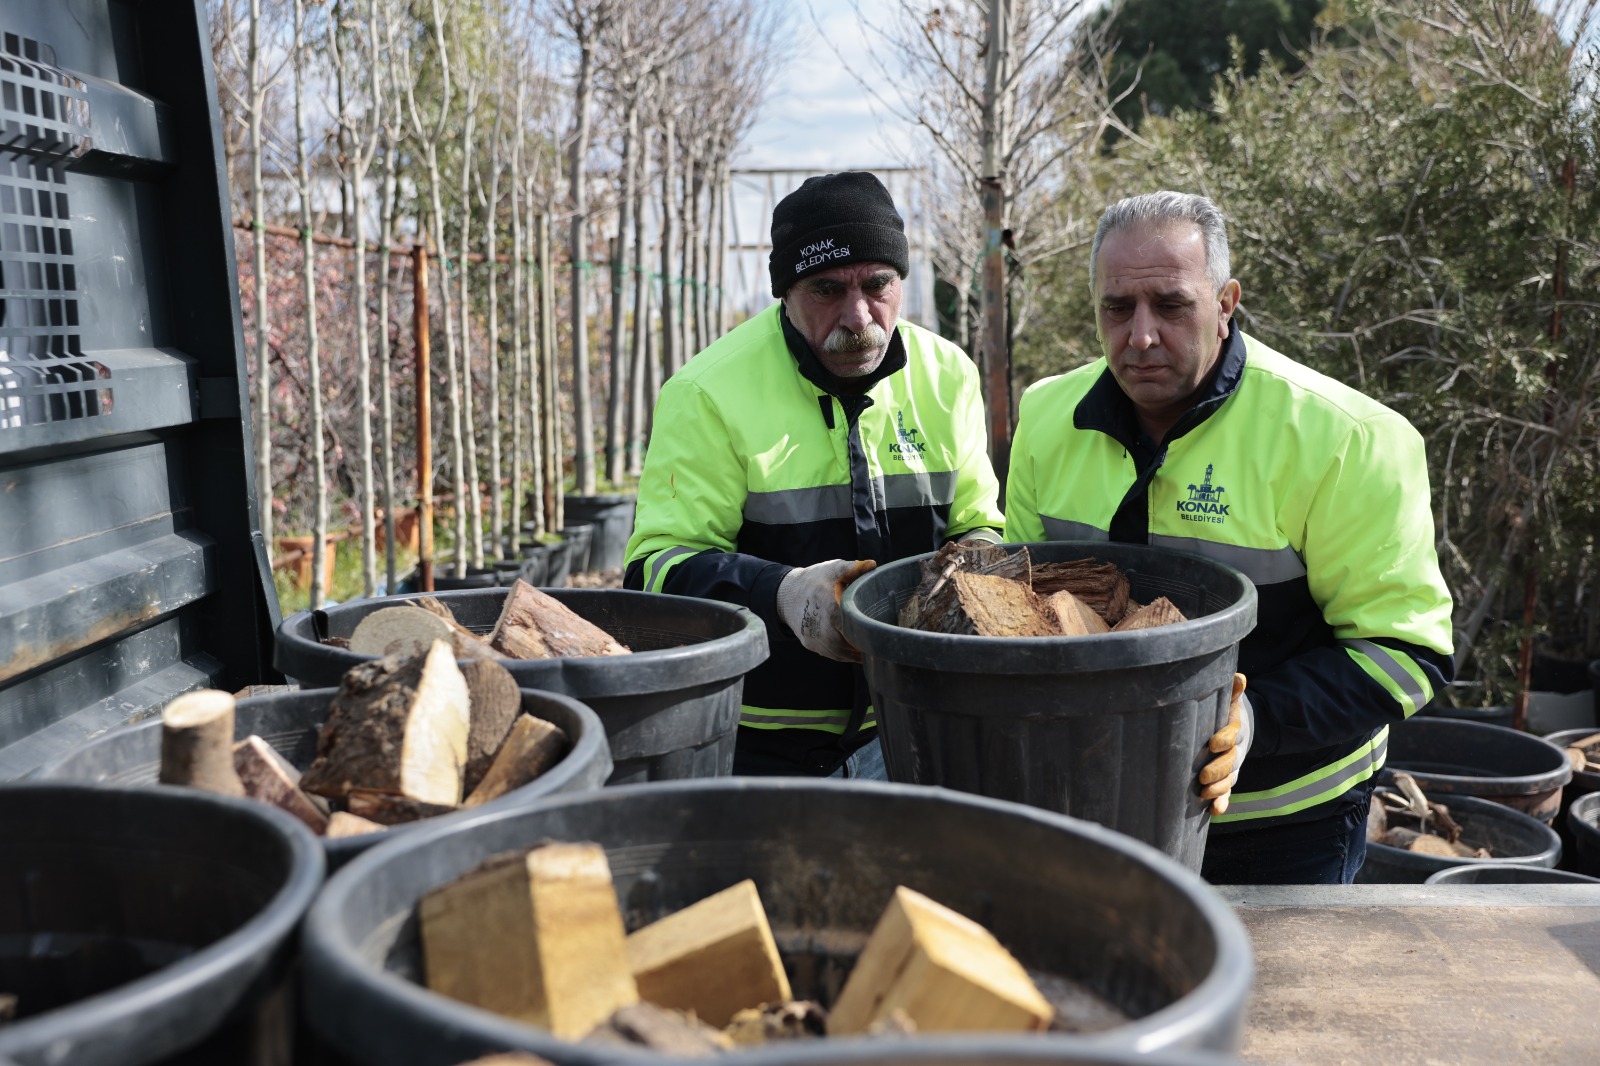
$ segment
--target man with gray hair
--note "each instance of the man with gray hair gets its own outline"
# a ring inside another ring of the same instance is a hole
[[[1105,210],[1093,242],[1090,279],[1102,360],[1031,386],[1021,402],[1007,488],[1007,541],[1106,540],[1149,544],[1209,557],[1244,571],[1258,591],[1258,625],[1239,647],[1239,668],[1249,679],[1247,695],[1236,693],[1229,725],[1212,738],[1195,801],[1212,803],[1212,824],[1202,874],[1215,883],[1349,883],[1364,860],[1366,815],[1374,776],[1384,763],[1389,727],[1416,712],[1452,678],[1451,599],[1438,568],[1423,440],[1403,417],[1344,384],[1308,369],[1242,333],[1234,319],[1242,288],[1231,275],[1224,217],[1206,197],[1166,191],[1123,199]]]

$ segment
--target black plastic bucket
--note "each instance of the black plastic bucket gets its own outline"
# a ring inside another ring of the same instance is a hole
[[[1381,884],[1421,884],[1432,874],[1449,867],[1492,863],[1555,867],[1561,856],[1561,843],[1554,830],[1540,820],[1496,802],[1465,795],[1451,795],[1442,799],[1455,821],[1463,827],[1462,843],[1474,847],[1489,847],[1491,859],[1474,859],[1428,855],[1368,841],[1365,862],[1356,876],[1356,883]]]
[[[1424,883],[1430,884],[1600,884],[1600,879],[1547,867],[1485,862],[1478,865],[1453,866],[1429,875]]]
[[[1550,824],[1560,808],[1562,788],[1571,778],[1571,767],[1563,750],[1540,737],[1503,727],[1450,719],[1414,717],[1391,728],[1386,763],[1379,780],[1390,784],[1396,771],[1408,772],[1429,797],[1450,804],[1455,796],[1470,796],[1493,800]]]
[[[0,788],[0,988],[18,994],[19,1019],[0,1027],[0,1056],[23,1066],[132,1066],[155,1062],[194,1064],[255,1061],[254,1049],[289,1039],[293,1011],[284,1002],[293,933],[323,880],[324,855],[310,831],[275,808],[186,789],[110,789],[58,783],[20,783]]]
[[[518,544],[518,553],[524,561],[524,579],[537,587],[543,587],[548,584],[550,557],[550,547],[543,543],[524,540]]]
[[[434,587],[436,591],[491,588],[498,587],[501,583],[496,571],[491,568],[480,568],[467,567],[464,575],[457,576],[452,565],[436,565],[433,572]]]
[[[492,562],[489,567],[495,573],[495,585],[508,587],[514,584],[519,579],[528,580],[528,573],[527,560],[519,557],[508,559],[499,559]]]
[[[554,794],[600,788],[611,774],[612,764],[603,726],[595,713],[575,699],[558,694],[523,690],[522,711],[556,724],[567,734],[573,746],[563,760],[534,781],[481,806],[438,816],[434,821],[457,821],[484,811],[526,806]],[[155,719],[106,734],[38,771],[40,779],[121,786],[156,786],[160,761],[161,721]],[[258,734],[298,769],[305,770],[316,756],[317,738],[336,690],[330,688],[239,699],[235,714],[235,739]],[[329,869],[338,869],[362,851],[421,826],[420,822],[391,827],[384,832],[324,840]]]
[[[547,545],[548,550],[547,575],[547,586],[551,588],[563,588],[568,585],[571,572],[570,542],[563,538]]]
[[[1127,571],[1133,597],[1144,603],[1164,594],[1191,620],[1150,630],[1082,637],[999,638],[931,633],[900,627],[894,621],[921,579],[918,558],[879,567],[851,585],[844,595],[845,635],[861,650],[891,779],[947,787],[1038,806],[1098,822],[1157,847],[1193,870],[1199,870],[1209,821],[1208,805],[1196,799],[1194,777],[1206,759],[1206,741],[1227,719],[1238,643],[1254,626],[1257,600],[1253,584],[1238,571],[1211,560],[1142,545],[1054,542],[1026,545],[1036,562],[1056,562],[1092,556]]]
[[[1600,791],[1580,797],[1572,803],[1567,812],[1566,821],[1574,852],[1567,867],[1579,873],[1600,877]]]
[[[1437,705],[1431,703],[1418,712],[1418,717],[1435,717],[1509,728],[1513,724],[1514,708],[1507,706],[1481,707],[1456,707]]]
[[[1571,835],[1568,811],[1575,801],[1585,795],[1600,791],[1600,772],[1581,770],[1573,770],[1571,780],[1562,788],[1560,810],[1552,824],[1562,839],[1563,847],[1563,868],[1575,861],[1574,841]],[[1544,739],[1564,750],[1569,745],[1600,733],[1600,728],[1580,728],[1560,731],[1546,735]]]
[[[611,493],[588,496],[566,496],[564,500],[564,514],[568,522],[590,523],[594,528],[587,569],[599,571],[618,569],[624,565],[626,545],[632,534],[635,516],[636,498],[632,493]]]
[[[1240,1059],[1197,1051],[1165,1050],[1150,1054],[1114,1048],[1083,1045],[1060,1040],[1041,1046],[1035,1037],[1012,1037],[959,1034],[947,1034],[935,1042],[920,1040],[914,1049],[904,1049],[898,1041],[861,1042],[841,1050],[833,1040],[795,1040],[774,1042],[762,1050],[739,1056],[740,1066],[935,1066],[1238,1066]]]
[[[587,523],[567,524],[560,531],[567,544],[569,572],[573,574],[587,572],[595,568],[591,564],[591,550],[594,527]]]
[[[767,657],[766,628],[757,616],[743,608],[717,601],[624,590],[549,589],[549,594],[635,651],[633,655],[533,660],[500,659],[523,687],[562,693],[583,701],[598,714],[605,727],[615,767],[610,784],[731,774],[744,675]],[[349,667],[372,658],[320,643],[327,636],[349,637],[364,616],[403,598],[374,598],[348,603],[317,612],[302,611],[285,620],[276,634],[275,666],[305,685],[335,685]],[[442,593],[438,597],[465,627],[486,634],[497,620],[507,592],[496,589]]]
[[[450,1064],[493,1050],[522,1049],[562,1064],[638,1061],[641,1055],[563,1042],[540,1030],[455,1002],[413,983],[421,971],[414,911],[420,897],[499,853],[551,840],[594,841],[606,847],[626,926],[633,930],[747,877],[755,881],[797,995],[831,1003],[897,884],[914,888],[984,924],[1030,969],[1081,982],[1135,1020],[1096,1035],[1107,1046],[1145,1051],[1185,1047],[1235,1051],[1254,969],[1247,934],[1230,908],[1202,881],[1152,849],[1103,828],[1045,811],[947,791],[865,782],[734,778],[716,781],[670,782],[561,798],[529,810],[497,814],[454,829],[429,829],[363,856],[331,880],[303,928],[307,1010],[312,1025],[330,1044],[362,1063]],[[1026,1037],[1030,1049],[1081,1049],[1084,1038],[1052,1034]],[[943,1039],[911,1037],[888,1045],[904,1055],[945,1045]],[[873,1045],[837,1039],[823,1055],[843,1056]],[[1019,1040],[995,1036],[993,1047],[1015,1049]],[[734,1052],[718,1062],[761,1061]]]

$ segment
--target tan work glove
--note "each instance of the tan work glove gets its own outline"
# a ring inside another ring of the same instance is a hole
[[[1235,673],[1232,686],[1232,697],[1229,722],[1211,736],[1208,746],[1211,753],[1217,756],[1203,767],[1198,776],[1200,799],[1211,801],[1212,814],[1220,815],[1226,812],[1232,790],[1237,780],[1240,767],[1250,747],[1254,732],[1253,709],[1244,694],[1246,683],[1245,674]]]
[[[840,560],[832,560],[793,570],[780,581],[776,597],[776,607],[779,617],[808,650],[833,660],[845,662],[861,662],[860,652],[842,635],[841,595],[849,583],[877,566],[873,560]]]

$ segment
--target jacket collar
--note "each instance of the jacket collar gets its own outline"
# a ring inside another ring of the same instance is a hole
[[[788,318],[784,307],[780,302],[778,310],[785,340],[802,376],[824,392],[837,396],[853,396],[866,394],[880,381],[904,368],[907,363],[905,344],[897,326],[891,333],[890,343],[881,364],[870,374],[860,378],[841,378],[828,371],[818,358],[809,343]]]
[[[1246,346],[1236,321],[1230,320],[1228,337],[1223,341],[1218,364],[1197,392],[1193,403],[1166,435],[1163,443],[1169,443],[1191,431],[1215,413],[1238,388],[1246,362]],[[1074,410],[1074,425],[1077,429],[1103,432],[1129,448],[1142,435],[1134,406],[1117,382],[1108,365]]]

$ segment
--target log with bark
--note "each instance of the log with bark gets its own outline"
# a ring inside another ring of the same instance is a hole
[[[235,699],[231,694],[218,690],[202,690],[179,695],[162,711],[162,738],[158,778],[160,783],[191,787],[223,795],[241,797],[245,795],[245,788],[234,767],[233,748]]]
[[[510,590],[489,641],[491,646],[498,654],[515,659],[535,659],[572,656],[577,657],[631,654],[630,650],[601,629],[579,616],[561,603],[519,578]]]

